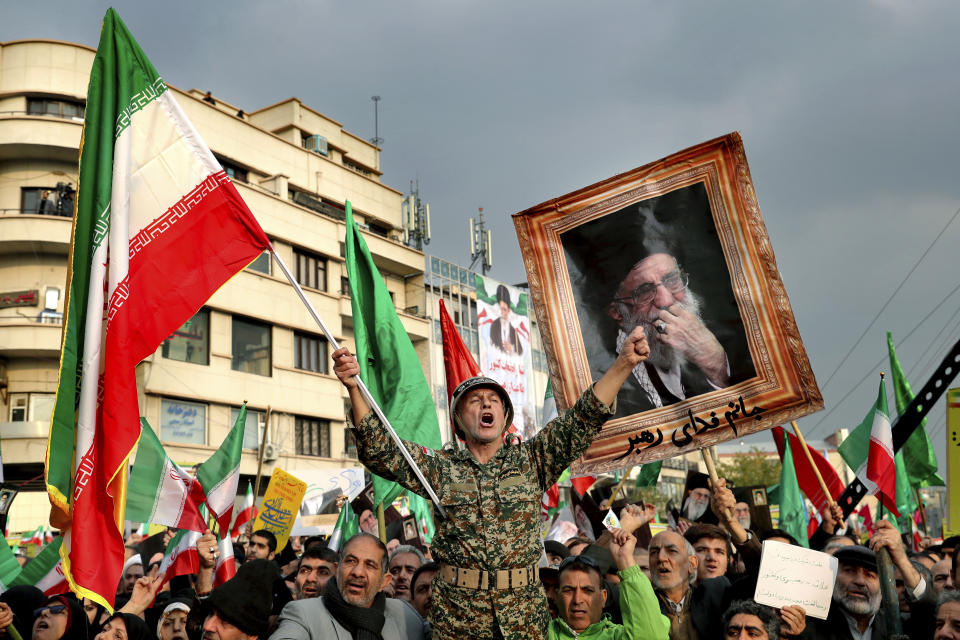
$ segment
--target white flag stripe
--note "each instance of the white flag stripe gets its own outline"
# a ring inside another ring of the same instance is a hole
[[[239,479],[239,465],[228,473],[211,491],[207,493],[207,503],[214,512],[219,516],[225,513],[233,507],[235,501]]]
[[[126,128],[117,141],[125,138],[130,147],[123,147],[128,156],[123,158],[129,165],[129,186],[118,193],[115,187],[114,195],[123,198],[114,200],[116,208],[125,206],[124,214],[129,214],[130,225],[128,239],[134,237],[143,229],[162,216],[187,193],[221,168],[205,145],[197,146],[188,139],[191,133],[199,138],[169,91],[165,91],[159,98],[131,116],[131,126]]]
[[[150,521],[173,526],[179,522],[182,516],[189,493],[189,483],[196,482],[188,474],[167,457],[164,466],[163,473],[152,516]]]

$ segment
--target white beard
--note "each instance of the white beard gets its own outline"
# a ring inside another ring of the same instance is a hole
[[[618,303],[620,312],[623,317],[622,329],[627,335],[637,326],[643,326],[650,352],[648,361],[662,371],[668,371],[686,364],[686,358],[672,347],[660,339],[660,333],[655,329],[654,322],[658,317],[659,309],[651,310],[646,317],[642,313],[632,314],[625,303]],[[679,304],[682,308],[695,316],[702,322],[701,309],[701,298],[688,289],[686,293],[686,300]]]
[[[696,521],[705,514],[709,506],[709,500],[701,502],[688,498],[684,506],[684,514],[690,521]]]

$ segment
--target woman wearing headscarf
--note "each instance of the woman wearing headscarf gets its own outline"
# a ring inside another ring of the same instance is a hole
[[[80,602],[71,594],[58,594],[47,598],[42,606],[36,610],[31,636],[31,640],[88,640],[87,635],[88,626],[87,617]]]
[[[33,586],[22,585],[10,588],[0,595],[0,634],[5,632],[7,612],[12,616],[12,623],[22,638],[30,638],[34,617],[34,611],[44,603],[46,597],[41,590]]]
[[[100,632],[95,638],[95,640],[154,640],[151,636],[150,631],[144,620],[134,614],[124,613],[114,613],[104,624]]]

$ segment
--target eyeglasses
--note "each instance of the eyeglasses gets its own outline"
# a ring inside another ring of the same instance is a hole
[[[563,571],[568,567],[576,563],[580,563],[596,570],[600,571],[597,561],[592,557],[584,555],[572,555],[562,560],[558,568],[558,573]]]
[[[54,615],[62,613],[67,609],[67,606],[62,604],[58,604],[56,605],[51,605],[38,608],[34,610],[34,618],[39,617],[43,612],[48,611]]]
[[[648,304],[653,301],[656,296],[658,288],[661,285],[672,293],[677,293],[685,289],[689,280],[689,275],[681,269],[676,269],[663,276],[659,283],[645,283],[639,286],[631,292],[629,296],[617,298],[613,300],[617,302],[631,302],[635,305],[639,306]]]

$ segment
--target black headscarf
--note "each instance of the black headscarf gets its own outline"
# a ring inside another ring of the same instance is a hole
[[[148,627],[144,620],[137,616],[132,614],[118,612],[111,616],[104,624],[105,625],[113,620],[120,619],[124,622],[126,629],[128,640],[154,640]]]
[[[32,626],[34,619],[33,612],[45,603],[46,597],[41,590],[33,586],[22,585],[10,588],[0,595],[0,601],[10,606],[14,616],[13,625],[25,640],[30,638],[32,634]]]
[[[68,607],[68,617],[67,626],[63,634],[59,640],[88,640],[88,621],[82,605],[73,593],[65,593],[51,596],[45,599],[41,606],[63,604]],[[32,636],[32,621],[30,635],[24,637],[28,637]]]

